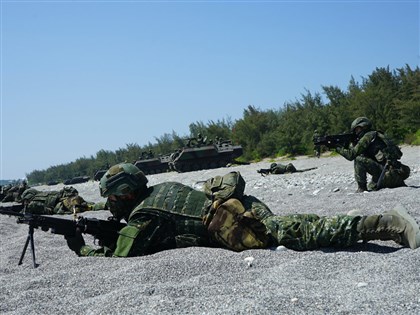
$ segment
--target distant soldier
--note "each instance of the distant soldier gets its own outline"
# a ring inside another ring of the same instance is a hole
[[[24,210],[26,213],[54,215],[55,214],[69,214],[90,211],[101,210],[105,208],[105,204],[101,203],[96,204],[92,202],[87,202],[80,196],[75,188],[71,187],[65,187],[59,191],[41,191],[31,188],[24,191],[21,200],[25,208]]]
[[[399,161],[402,156],[401,150],[386,137],[382,132],[373,130],[371,121],[365,117],[358,117],[351,123],[351,131],[357,138],[357,142],[347,147],[340,146],[336,148],[337,152],[348,160],[354,161],[355,179],[358,185],[357,192],[363,192],[368,190],[377,190],[381,188],[392,188],[406,186],[404,180],[408,178],[410,174],[410,168]],[[371,182],[367,186],[367,176],[368,172],[372,177]]]
[[[198,140],[195,138],[189,138],[186,145],[188,147],[192,147],[196,145],[192,144]]]
[[[321,152],[321,148],[318,144],[316,147],[315,145],[314,151],[314,155],[318,158],[320,158]],[[314,133],[313,138],[316,139],[319,137],[319,134],[317,130],[315,130]]]
[[[13,187],[11,184],[8,184],[0,186],[0,201],[2,201],[7,194],[9,190]]]
[[[28,188],[27,182],[24,180],[18,185],[16,185],[9,187],[4,195],[3,199],[0,201],[5,202],[20,202],[22,193]]]
[[[257,170],[257,172],[264,176],[270,174],[286,174],[298,172],[303,172],[315,169],[317,167],[300,170],[297,170],[294,165],[290,163],[286,165],[278,163],[272,163],[269,169],[263,169]]]
[[[207,137],[205,137],[203,138],[201,133],[198,133],[197,140],[197,144],[198,146],[205,145],[207,141]]]

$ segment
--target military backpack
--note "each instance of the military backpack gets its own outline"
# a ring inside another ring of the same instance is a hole
[[[239,199],[239,200],[243,197],[245,188],[245,182],[242,176],[239,172],[231,172],[223,176],[216,176],[207,180],[204,184],[204,191],[209,198],[214,201],[219,200],[225,201],[231,198]]]
[[[204,192],[213,202],[207,213],[203,217],[203,223],[207,228],[211,239],[231,250],[238,251],[255,248],[266,248],[268,241],[268,235],[265,227],[260,220],[258,220],[250,209],[246,209],[242,203],[244,199],[245,182],[242,176],[239,172],[231,172],[223,176],[218,176],[211,178],[204,183]]]
[[[380,163],[383,163],[388,161],[392,163],[396,162],[396,161],[400,160],[403,154],[399,147],[393,143],[394,142],[382,133],[380,132],[376,132],[375,141],[377,138],[380,143],[376,152],[375,151],[375,156],[376,160]]]

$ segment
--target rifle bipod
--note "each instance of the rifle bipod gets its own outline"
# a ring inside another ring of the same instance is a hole
[[[31,249],[33,264],[34,268],[37,268],[38,266],[35,259],[35,255],[34,238],[34,227],[30,225],[29,224],[29,229],[27,238],[21,255],[18,265],[21,265],[27,249],[29,243],[29,241],[31,245]]]

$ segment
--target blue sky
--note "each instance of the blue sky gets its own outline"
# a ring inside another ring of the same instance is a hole
[[[18,179],[33,171],[71,162],[80,157],[89,157],[102,149],[114,151],[131,143],[143,145],[173,131],[182,136],[189,134],[189,123],[215,121],[228,118],[239,120],[248,104],[263,109],[278,109],[286,103],[300,98],[306,91],[321,92],[323,86],[337,86],[345,90],[352,76],[360,82],[378,67],[402,68],[407,64],[412,67],[419,66],[419,1],[338,1],[1,1],[1,116],[0,179]]]

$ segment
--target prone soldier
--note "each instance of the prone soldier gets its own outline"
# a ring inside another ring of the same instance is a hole
[[[261,174],[263,176],[265,176],[269,174],[288,174],[298,172],[305,172],[307,171],[316,169],[316,167],[299,170],[297,170],[295,166],[291,163],[289,163],[286,165],[278,163],[272,163],[268,169],[261,169],[256,171]]]
[[[80,230],[71,236],[65,236],[70,249],[80,256],[132,257],[146,255],[169,249],[192,246],[202,246],[221,247],[236,251],[240,251],[248,249],[265,248],[282,245],[293,250],[312,250],[324,247],[346,248],[355,244],[359,241],[380,240],[392,240],[404,246],[414,249],[420,247],[420,235],[418,223],[403,209],[395,209],[380,214],[367,216],[351,215],[338,215],[330,217],[321,217],[315,214],[300,214],[283,216],[275,215],[263,202],[252,196],[244,195],[245,182],[239,172],[234,172],[208,179],[204,186],[204,191],[200,191],[176,182],[168,182],[150,186],[146,177],[136,166],[128,163],[121,163],[111,167],[100,181],[101,196],[107,198],[107,203],[112,214],[117,221],[124,219],[128,225],[120,230],[117,241],[97,248],[86,245]]]
[[[31,188],[24,191],[21,199],[23,211],[26,213],[39,214],[45,214],[49,215],[56,214],[70,214],[88,211],[92,211],[105,209],[105,203],[99,203],[87,202],[79,195],[77,190],[71,186],[69,187],[65,187],[58,191],[41,191]]]

